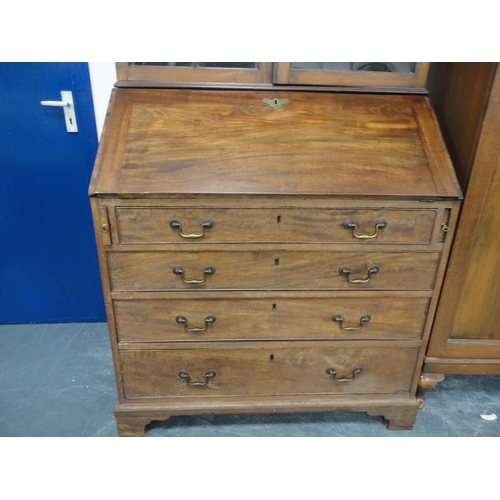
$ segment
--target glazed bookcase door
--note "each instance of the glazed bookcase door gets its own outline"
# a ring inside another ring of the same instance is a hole
[[[424,87],[428,69],[428,63],[404,62],[280,62],[274,64],[274,83],[279,84],[308,85],[356,86],[367,87],[397,87],[420,88]]]
[[[116,64],[118,80],[136,82],[140,81],[157,82],[174,82],[185,83],[189,82],[202,83],[247,83],[251,84],[270,83],[272,79],[272,63],[266,62],[120,62]]]

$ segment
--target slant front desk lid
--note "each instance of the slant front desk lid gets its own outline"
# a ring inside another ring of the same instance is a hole
[[[90,188],[90,195],[219,195],[372,196],[394,198],[455,198],[462,197],[433,112],[425,96],[298,92],[225,90],[113,89],[111,100]]]

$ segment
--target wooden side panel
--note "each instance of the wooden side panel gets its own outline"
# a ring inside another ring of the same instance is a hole
[[[98,211],[100,220],[100,232],[102,243],[107,246],[112,244],[111,234],[110,229],[110,224],[108,214],[108,207],[103,205],[104,206],[100,206]]]
[[[123,389],[122,378],[118,353],[116,330],[111,294],[111,288],[106,255],[106,240],[109,235],[109,231],[104,237],[104,242],[102,236],[102,206],[99,206],[99,200],[93,197],[90,201],[98,254],[101,278],[104,295],[105,306],[112,353],[119,400],[123,399]]]
[[[436,114],[462,189],[466,190],[475,156],[477,147],[495,73],[498,63],[431,63],[428,77],[427,86],[432,103]]]
[[[456,178],[452,163],[446,151],[445,145],[439,129],[437,121],[431,106],[427,100],[420,100],[415,107],[415,116],[416,120],[419,124],[419,130],[422,141],[428,159],[429,165],[432,165],[431,172],[437,191],[443,196],[448,196],[452,197],[459,193],[461,197],[460,187]]]

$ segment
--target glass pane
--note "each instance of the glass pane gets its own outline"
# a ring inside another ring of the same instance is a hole
[[[310,70],[350,71],[366,71],[387,72],[410,73],[414,72],[415,63],[409,62],[358,62],[354,63],[350,62],[291,62],[291,69]]]
[[[130,65],[135,66],[158,66],[181,67],[194,67],[211,68],[215,68],[246,69],[258,69],[258,62],[189,62],[131,62]]]
[[[358,62],[354,64],[354,71],[367,71],[386,72],[409,73],[414,73],[414,63],[408,62]]]
[[[352,63],[348,62],[291,62],[291,69],[316,70],[327,70],[346,71],[350,71]]]
[[[211,68],[224,68],[245,69],[254,69],[258,68],[258,62],[198,62],[197,65],[198,67]]]
[[[189,62],[133,62],[128,64],[135,66],[176,66],[189,67],[193,67],[195,63]]]

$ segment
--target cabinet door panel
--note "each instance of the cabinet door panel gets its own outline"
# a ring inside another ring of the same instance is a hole
[[[428,63],[395,62],[292,62],[275,63],[274,74],[274,82],[280,84],[350,86],[375,87],[403,87],[416,88],[425,86],[428,68]]]
[[[441,119],[456,140],[462,129],[450,125],[446,120],[452,120],[452,115],[446,116],[446,110],[453,106],[455,100],[468,90],[481,92],[488,97],[485,116],[478,117],[476,125],[479,137],[477,149],[472,165],[471,174],[438,309],[427,354],[426,371],[438,370],[447,373],[499,373],[500,369],[500,297],[500,143],[498,139],[500,132],[500,70],[497,66],[492,88],[486,78],[480,88],[470,76],[466,63],[457,64],[447,73],[453,77],[445,102],[439,98],[434,99]],[[433,94],[439,96],[447,94],[438,92]],[[460,119],[472,119],[466,115]]]
[[[139,62],[124,62],[116,64],[118,80],[122,82],[130,81],[169,82],[196,82],[201,83],[205,82],[224,83],[270,83],[272,72],[272,63],[263,62]]]
[[[464,307],[458,309],[453,330],[450,335],[450,339],[493,339],[500,340],[500,277],[500,168],[497,169],[490,185],[489,195],[485,201],[481,215],[477,222],[477,236],[473,244],[469,265],[465,279],[461,297],[461,301]]]

